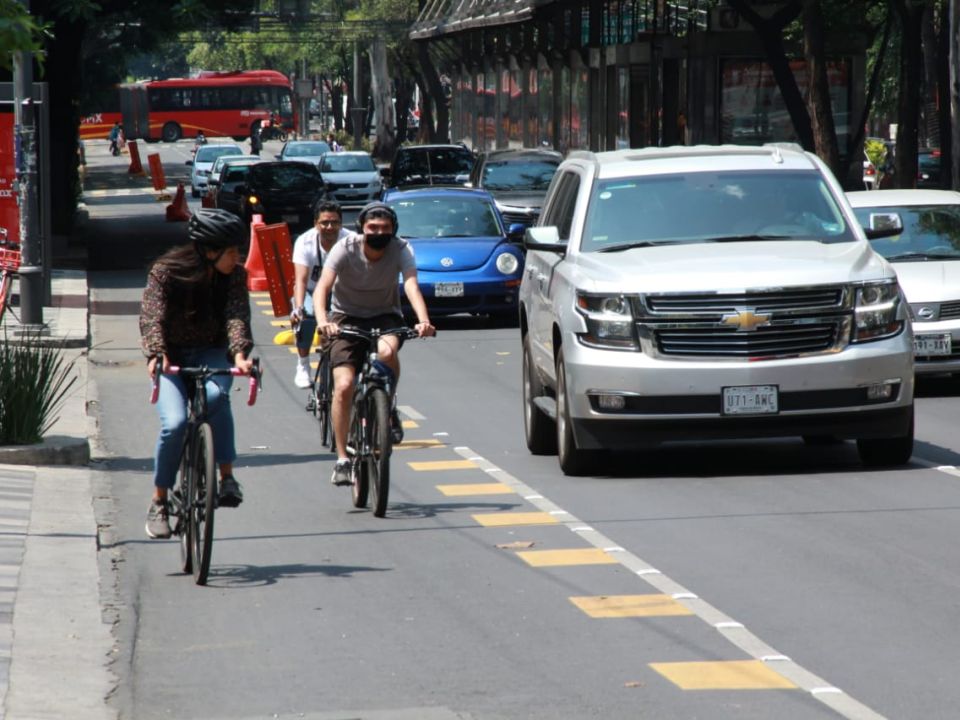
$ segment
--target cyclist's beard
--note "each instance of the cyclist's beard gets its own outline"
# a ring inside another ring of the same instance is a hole
[[[389,243],[392,237],[392,234],[365,234],[365,241],[370,248],[374,250],[381,251],[385,249]]]

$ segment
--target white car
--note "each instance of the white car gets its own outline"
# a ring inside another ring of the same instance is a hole
[[[186,162],[187,166],[192,166],[191,175],[191,190],[193,198],[198,198],[206,191],[208,176],[214,162],[219,156],[228,154],[237,155],[243,154],[242,148],[235,144],[211,144],[203,145],[197,149],[193,159]]]
[[[534,454],[556,453],[566,475],[603,473],[604,450],[641,450],[663,441],[800,436],[812,442],[824,437],[855,439],[862,463],[873,466],[905,464],[912,455],[914,370],[910,321],[893,267],[872,249],[867,239],[891,232],[882,228],[864,232],[836,180],[818,157],[789,146],[655,147],[602,153],[572,152],[560,166],[550,185],[539,223],[525,232],[526,260],[520,290],[524,419],[527,446]]]
[[[887,227],[898,222],[903,230],[898,234],[872,242],[874,249],[892,263],[912,313],[914,336],[915,370],[917,374],[960,373],[960,193],[942,190],[905,189],[852,192],[846,195],[864,228]]]
[[[338,202],[342,207],[361,206],[380,198],[382,187],[381,176],[369,153],[361,151],[346,151],[323,154],[319,166],[327,197]]]

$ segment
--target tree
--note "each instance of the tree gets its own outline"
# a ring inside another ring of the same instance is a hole
[[[923,60],[921,43],[923,15],[929,0],[891,0],[893,10],[897,13],[900,23],[902,37],[900,62],[897,143],[894,182],[898,188],[915,188],[918,164],[918,112],[922,79]]]
[[[0,53],[0,68],[7,70],[12,70],[13,52],[30,52],[42,59],[44,41],[49,35],[49,26],[40,22],[26,11],[23,5],[16,0],[0,0],[0,46],[4,51]]]

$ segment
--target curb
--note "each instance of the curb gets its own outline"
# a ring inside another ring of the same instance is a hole
[[[0,464],[18,465],[77,466],[87,466],[90,461],[90,453],[89,440],[85,438],[53,435],[47,437],[40,443],[30,445],[0,446]]]

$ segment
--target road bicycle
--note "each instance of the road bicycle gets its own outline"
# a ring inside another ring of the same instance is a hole
[[[395,381],[393,373],[388,366],[378,359],[378,340],[383,335],[396,335],[408,339],[419,337],[417,330],[405,327],[365,330],[351,326],[340,326],[340,337],[356,338],[366,342],[368,347],[364,360],[356,374],[347,441],[347,450],[351,463],[351,479],[353,505],[358,508],[368,507],[368,496],[372,492],[373,515],[384,518],[388,503],[390,479],[390,457],[393,449],[390,422],[392,403],[394,399]]]
[[[188,383],[188,421],[176,487],[168,495],[168,511],[173,535],[180,538],[181,569],[186,573],[192,572],[197,585],[206,585],[211,561],[215,511],[218,503],[218,491],[212,430],[207,418],[207,402],[206,381],[215,376],[239,376],[244,374],[239,368],[180,367],[171,365],[166,374],[181,376]],[[255,359],[250,375],[247,405],[254,405],[261,386],[259,359]],[[158,357],[150,403],[156,403],[159,396],[159,378],[163,359]]]
[[[332,371],[328,349],[321,347],[317,349],[318,355],[318,365],[312,381],[307,403],[306,410],[314,415],[318,421],[321,447],[334,449],[335,445],[331,425]]]
[[[13,282],[18,272],[21,262],[20,244],[7,240],[8,232],[5,228],[0,228],[0,323],[2,321],[9,303]]]

